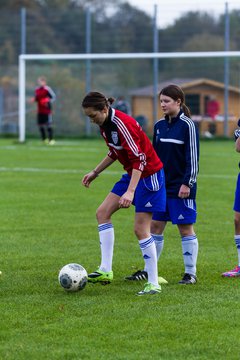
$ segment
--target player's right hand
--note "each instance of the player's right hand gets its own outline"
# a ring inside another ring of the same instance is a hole
[[[85,175],[82,180],[82,185],[88,188],[89,188],[91,182],[97,177],[95,172],[93,171],[91,171],[91,172]]]

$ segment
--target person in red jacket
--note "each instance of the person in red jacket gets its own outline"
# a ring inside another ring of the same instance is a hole
[[[56,96],[54,92],[47,84],[45,77],[42,76],[38,78],[38,82],[39,86],[35,90],[35,95],[33,101],[37,102],[37,123],[39,128],[42,141],[48,144],[53,145],[55,142],[53,138],[52,115],[52,103],[56,100]]]
[[[207,101],[206,111],[207,115],[213,120],[216,120],[216,117],[219,113],[220,109],[220,105],[218,101],[216,100],[214,96],[211,96],[208,102]]]
[[[108,153],[101,162],[96,165],[94,169],[84,176],[81,183],[88,188],[91,182],[97,178],[101,172],[117,160],[122,164],[126,173],[121,178],[113,187],[111,191],[99,207],[96,214],[97,219],[101,251],[101,265],[96,271],[88,275],[88,281],[94,283],[99,282],[104,284],[109,283],[113,280],[112,262],[114,241],[114,230],[111,218],[112,214],[121,209],[129,208],[131,204],[135,205],[135,225],[134,230],[139,242],[148,275],[148,281],[143,290],[136,295],[155,294],[160,293],[161,288],[158,282],[157,256],[155,244],[150,232],[152,213],[158,209],[165,209],[166,203],[166,198],[165,181],[162,162],[157,155],[149,139],[136,120],[130,116],[118,110],[116,110],[110,105],[114,102],[114,98],[107,98],[102,94],[98,92],[89,92],[82,101],[83,112],[90,118],[92,122],[99,126],[101,135],[104,139],[109,150]]]

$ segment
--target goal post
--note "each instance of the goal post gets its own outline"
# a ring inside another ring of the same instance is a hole
[[[214,51],[212,52],[208,51],[206,52],[164,52],[142,53],[114,53],[70,54],[25,54],[19,55],[19,125],[19,142],[24,142],[26,135],[26,119],[25,121],[26,115],[26,61],[53,60],[102,60],[145,59],[171,59],[194,58],[227,58],[240,57],[240,51]],[[227,119],[225,119],[226,126],[227,128]],[[229,89],[224,89],[227,91]]]

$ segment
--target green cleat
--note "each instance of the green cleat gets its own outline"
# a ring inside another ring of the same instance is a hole
[[[146,283],[144,289],[136,294],[140,296],[143,295],[150,295],[157,294],[161,292],[161,286],[156,286],[150,283]]]
[[[88,282],[94,283],[98,283],[98,282],[104,285],[111,283],[111,282],[113,279],[113,271],[105,272],[99,269],[94,272],[89,274],[88,277]]]

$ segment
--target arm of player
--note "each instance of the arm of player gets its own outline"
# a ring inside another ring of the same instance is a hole
[[[237,152],[240,152],[240,129],[236,129],[234,132],[235,144],[235,148]],[[240,118],[238,121],[238,126],[240,126]]]
[[[136,188],[141,177],[142,172],[138,170],[134,169],[133,168],[131,179],[127,190],[121,197],[119,201],[119,207],[123,208],[127,208],[131,206],[134,196]]]
[[[104,170],[114,162],[115,160],[111,158],[108,156],[106,156],[94,169],[83,177],[82,181],[82,185],[88,188],[89,187],[91,182]]]
[[[53,91],[51,87],[47,86],[48,93],[49,99],[49,100],[52,104],[56,99],[56,95],[54,91]]]
[[[190,188],[195,184],[197,180],[198,170],[199,148],[199,136],[197,131],[196,130],[195,126],[188,126],[186,134],[185,145],[185,156],[186,166],[185,173],[183,181],[183,184]]]
[[[133,122],[125,123],[124,125],[124,122],[120,128],[119,126],[119,135],[121,140],[121,144],[124,150],[126,150],[128,159],[131,162],[132,168],[138,170],[142,172],[143,171],[145,166],[146,166],[146,155],[143,151],[141,147],[141,143],[139,134],[140,128],[139,124],[135,121]]]
[[[237,152],[240,152],[240,137],[238,137],[236,141],[235,146]]]
[[[234,132],[234,137],[236,141],[240,136],[240,129],[236,129]]]

